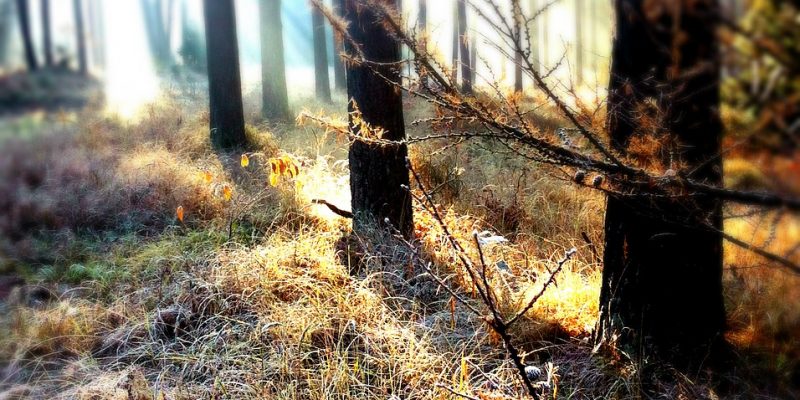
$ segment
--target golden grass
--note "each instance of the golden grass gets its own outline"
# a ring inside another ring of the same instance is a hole
[[[348,209],[349,194],[343,146],[317,128],[280,125],[248,129],[258,151],[269,157],[288,152],[300,165],[300,176],[272,188],[267,184],[266,159],[254,156],[246,169],[238,165],[238,155],[217,157],[208,146],[203,117],[171,101],[153,106],[139,122],[126,124],[107,118],[79,118],[58,148],[39,152],[27,146],[30,171],[43,162],[60,172],[44,171],[45,181],[69,180],[74,184],[52,192],[36,185],[12,186],[14,208],[27,198],[39,214],[57,213],[51,208],[82,200],[114,229],[120,228],[115,215],[124,214],[135,230],[146,224],[150,239],[123,231],[124,239],[83,253],[84,262],[129,271],[100,291],[98,282],[85,282],[89,290],[40,308],[20,307],[1,320],[0,362],[18,366],[17,374],[0,384],[0,393],[14,383],[27,383],[39,398],[59,393],[66,398],[111,398],[142,395],[160,398],[388,399],[453,399],[454,395],[435,385],[443,384],[470,395],[494,399],[519,398],[521,387],[503,350],[482,321],[457,304],[418,267],[410,271],[409,252],[388,237],[369,242],[350,235],[348,222],[309,202],[321,198]],[[473,260],[479,259],[471,233],[486,230],[504,235],[511,242],[485,248],[488,276],[505,312],[513,313],[540,287],[552,268],[572,246],[579,249],[552,287],[512,331],[526,351],[526,361],[544,367],[553,362],[552,371],[560,376],[559,398],[636,398],[641,387],[635,364],[594,355],[588,339],[597,316],[601,277],[603,196],[572,184],[564,173],[500,156],[491,145],[452,147],[436,158],[422,156],[438,149],[435,142],[412,148],[413,160],[427,187],[442,187],[434,196],[447,225]],[[743,348],[762,346],[775,336],[800,325],[794,304],[800,295],[797,284],[747,252],[726,245],[726,284],[733,328],[730,337]],[[414,221],[423,261],[432,261],[432,269],[477,305],[469,279],[433,218],[418,207]],[[752,218],[728,220],[726,230],[736,236],[754,234],[755,241],[777,251],[789,250],[800,238],[800,223],[782,217],[773,236]],[[57,201],[62,192],[90,182],[95,193]],[[682,394],[686,382],[659,382],[665,396]],[[790,339],[778,342],[784,355],[795,355],[797,345]],[[186,208],[186,223],[178,223],[174,213],[178,204]],[[229,184],[234,194],[229,202],[219,189]],[[425,114],[415,106],[410,113]]]

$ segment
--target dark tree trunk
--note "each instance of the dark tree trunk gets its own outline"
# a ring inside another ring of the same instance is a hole
[[[78,70],[81,75],[88,75],[88,65],[85,34],[85,28],[83,11],[82,0],[73,0],[73,10],[75,22]]]
[[[462,93],[471,94],[473,90],[472,85],[473,76],[470,49],[470,43],[468,31],[467,11],[466,6],[466,0],[458,0],[457,7],[459,38],[459,50],[461,66],[462,80]]]
[[[575,0],[575,46],[576,78],[576,82],[579,86],[583,84],[584,54],[584,35],[583,30],[584,16],[584,9],[585,5],[583,0]]]
[[[334,31],[333,37],[334,51],[333,59],[334,79],[334,85],[336,90],[341,91],[346,91],[346,72],[344,63],[340,55],[343,51],[343,44],[340,36]],[[343,17],[344,0],[333,0],[333,9],[336,15],[340,17]]]
[[[210,121],[211,142],[216,149],[229,150],[244,146],[246,142],[244,126],[243,108],[235,12],[233,0],[204,0],[204,17],[206,33],[207,59],[207,65],[209,85]]]
[[[409,175],[406,165],[407,145],[380,145],[356,140],[352,143],[349,152],[351,194],[354,217],[354,231],[363,234],[372,223],[383,225],[387,222],[409,239],[413,230],[410,193],[402,186],[409,187]],[[401,92],[365,65],[352,65],[347,70],[348,96],[354,101],[361,113],[363,119],[373,127],[383,129],[382,139],[397,141],[405,139],[405,135]],[[361,45],[367,60],[385,64],[376,68],[380,74],[399,84],[400,72],[396,64],[400,59],[399,45],[386,31],[371,10],[361,7],[362,0],[346,0],[345,16],[349,23],[348,32],[355,42]],[[360,131],[360,124],[352,124],[354,107],[351,102],[349,108],[353,135],[366,136],[371,133]],[[379,0],[385,4],[394,5],[394,0]],[[346,45],[348,52],[353,50]]]
[[[50,67],[54,65],[53,49],[52,45],[51,14],[50,0],[41,0],[41,17],[43,48],[45,62],[45,66]]]
[[[658,356],[684,366],[696,366],[716,350],[725,322],[721,283],[722,266],[721,201],[702,197],[691,198],[639,200],[610,196],[607,205],[605,228],[605,245],[599,338],[620,333],[619,343],[635,354]],[[639,126],[645,105],[654,100],[664,115],[659,127],[667,144],[661,153],[663,162],[685,163],[689,178],[714,185],[721,185],[719,94],[719,59],[714,17],[718,10],[716,0],[704,0],[682,5],[676,32],[669,14],[643,13],[643,0],[615,0],[617,32],[614,43],[608,105],[608,125],[613,147],[624,154],[631,139],[653,128]],[[688,40],[675,44],[676,34]]]
[[[331,102],[331,94],[327,55],[327,47],[325,31],[324,18],[322,14],[316,7],[312,7],[311,11],[312,15],[313,44],[315,71],[315,87],[317,99],[327,102]]]
[[[29,70],[32,71],[38,70],[39,65],[34,47],[30,24],[30,13],[28,0],[17,0],[16,4],[17,6],[17,11],[19,20],[20,32],[23,42],[26,64]]]
[[[259,0],[260,14],[260,29],[262,76],[262,117],[270,119],[278,119],[287,120],[291,118],[288,101],[284,59],[283,31],[281,13],[281,0]]]

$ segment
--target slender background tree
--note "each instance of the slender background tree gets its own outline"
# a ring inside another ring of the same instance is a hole
[[[34,71],[39,69],[39,64],[34,46],[30,23],[30,12],[28,0],[17,0],[16,5],[20,30],[20,34],[22,39],[26,64],[29,71]]]
[[[75,26],[77,62],[78,72],[82,75],[88,75],[88,61],[86,40],[83,3],[82,0],[73,0],[73,9]]]
[[[42,48],[44,55],[44,65],[51,68],[54,64],[52,40],[51,19],[51,13],[50,0],[42,0],[40,5],[42,32]]]
[[[262,117],[270,119],[278,119],[287,120],[291,118],[288,101],[284,56],[283,29],[281,13],[281,0],[259,0],[260,18],[260,32],[262,79]]]
[[[327,102],[331,102],[331,94],[327,55],[327,44],[325,30],[325,21],[321,12],[313,6],[311,12],[312,16],[313,46],[315,73],[315,89],[316,97],[321,100]]]
[[[336,90],[346,91],[346,72],[344,63],[340,55],[343,51],[343,43],[340,36],[334,29],[333,34],[334,53],[332,58],[334,73],[334,86]],[[338,17],[342,17],[344,8],[344,0],[333,0],[333,11]]]

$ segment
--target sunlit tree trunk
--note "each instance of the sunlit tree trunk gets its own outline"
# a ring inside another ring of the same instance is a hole
[[[529,18],[533,18],[529,21],[528,32],[530,36],[529,39],[529,43],[531,54],[532,64],[540,74],[542,70],[541,67],[540,42],[540,28],[541,24],[540,20],[542,16],[534,17],[539,11],[539,0],[530,0],[529,5]]]
[[[583,0],[575,0],[575,56],[576,82],[579,86],[583,84],[584,76],[584,17],[584,9],[585,5]]]
[[[287,120],[291,118],[289,109],[284,59],[283,31],[281,13],[281,0],[259,0],[260,14],[260,31],[262,78],[262,117],[270,119],[280,119]]]
[[[205,43],[203,43],[203,37],[198,28],[191,23],[188,12],[188,0],[182,0],[180,6],[181,41],[180,53],[184,65],[196,71],[203,73],[207,73],[207,56],[205,50]]]
[[[88,75],[88,60],[86,46],[85,28],[83,10],[83,5],[82,0],[73,0],[73,9],[75,24],[75,28],[77,52],[77,56],[78,70],[81,75]]]
[[[105,32],[103,12],[103,0],[89,0],[89,24],[91,32],[90,36],[91,40],[92,56],[94,66],[105,67]]]
[[[16,0],[17,12],[19,20],[20,32],[23,42],[26,64],[29,70],[32,71],[38,70],[39,65],[34,46],[32,36],[30,24],[30,13],[28,0]]]
[[[210,118],[210,126],[211,142],[215,148],[223,150],[231,150],[246,145],[246,139],[244,125],[243,108],[235,11],[233,0],[204,0],[204,18],[206,31],[207,63],[209,86]]]
[[[418,27],[421,33],[427,32],[427,0],[419,0],[418,5]]]
[[[349,151],[350,181],[354,219],[354,231],[364,234],[373,222],[383,226],[387,222],[407,237],[411,237],[413,224],[410,195],[408,191],[409,175],[406,165],[407,145],[389,145],[369,143],[357,140],[352,143]],[[362,118],[374,128],[383,128],[383,139],[397,141],[404,140],[405,134],[401,92],[364,64],[350,66],[347,71],[348,94],[360,111]],[[400,59],[399,45],[386,31],[374,13],[367,8],[361,8],[361,0],[346,0],[345,16],[348,23],[348,33],[361,47],[368,60],[384,64],[376,67],[380,74],[396,83],[400,83],[400,71],[396,64]],[[352,103],[349,108],[353,135],[368,136],[369,132],[361,132],[359,123],[353,123],[355,109]],[[378,0],[386,4],[395,5],[394,0]],[[347,44],[348,52],[353,50]]]
[[[452,69],[451,78],[454,84],[456,83],[458,78],[459,64],[460,33],[458,19],[458,4],[459,0],[453,0],[453,15],[452,22],[453,20],[452,43],[452,52],[451,61]]]
[[[313,51],[314,53],[315,77],[315,83],[316,97],[321,100],[327,102],[331,102],[331,94],[327,55],[327,47],[324,21],[324,17],[320,11],[316,8],[312,6]]]
[[[512,12],[516,37],[515,42],[514,56],[514,84],[515,92],[519,93],[523,91],[523,72],[522,68],[523,58],[522,53],[517,48],[521,48],[523,41],[522,15],[519,0],[511,0]]]
[[[40,6],[42,31],[43,49],[45,66],[52,67],[54,63],[52,40],[51,20],[50,13],[51,13],[50,0],[41,0]]]
[[[466,0],[458,0],[457,8],[459,39],[459,50],[461,66],[462,82],[462,90],[464,93],[471,94],[473,89],[472,86],[472,80],[473,76],[472,71],[472,66],[470,50],[470,41],[468,31],[468,26]]]
[[[690,197],[643,199],[612,195],[608,198],[605,226],[605,245],[599,338],[619,333],[619,343],[627,350],[642,356],[656,355],[682,365],[697,365],[715,353],[725,322],[721,282],[722,268],[721,201],[704,197]],[[647,0],[616,0],[616,36],[613,47],[608,106],[608,125],[613,147],[623,155],[632,141],[656,128],[664,145],[654,156],[668,168],[684,168],[688,178],[711,185],[720,185],[722,181],[720,150],[721,132],[719,86],[720,66],[715,21],[719,6],[715,0],[684,1],[678,15],[672,16],[666,11],[645,13],[643,5]],[[654,118],[662,119],[656,127],[642,124]],[[651,118],[643,118],[641,113],[649,113]]]
[[[333,61],[334,77],[334,86],[336,90],[342,91],[346,91],[346,75],[344,63],[340,55],[343,50],[343,46],[341,38],[336,33],[334,29],[333,39],[334,49]],[[333,9],[336,15],[340,17],[343,15],[344,4],[344,0],[333,0]]]

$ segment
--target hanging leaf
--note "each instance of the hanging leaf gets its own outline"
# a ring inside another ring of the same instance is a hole
[[[203,178],[206,183],[211,183],[213,179],[211,172],[206,170],[207,171],[203,171]]]
[[[180,221],[182,224],[184,221],[184,210],[183,206],[178,206],[176,210],[176,216],[179,222]]]
[[[249,158],[247,154],[242,154],[240,163],[243,168],[244,168],[248,167],[250,162]]]
[[[269,184],[273,187],[277,187],[279,179],[279,175],[273,172],[273,173],[270,174],[269,179]]]
[[[231,186],[226,184],[227,185],[224,185],[222,189],[223,197],[226,201],[231,201],[232,197],[232,190]]]

